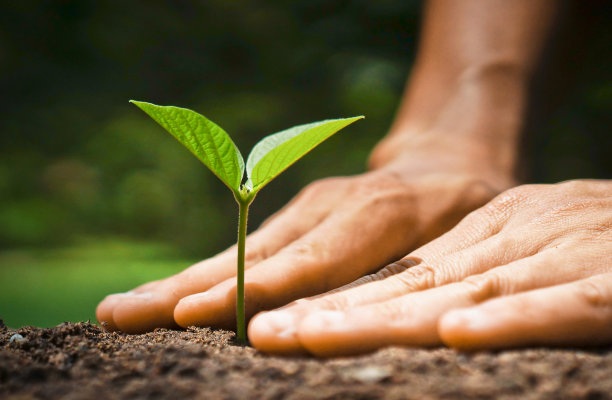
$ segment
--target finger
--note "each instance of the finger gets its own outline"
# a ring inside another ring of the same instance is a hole
[[[530,194],[536,189],[537,185],[528,185],[506,191],[496,197],[484,206],[470,213],[453,228],[444,234],[424,245],[409,255],[418,260],[425,260],[428,265],[439,265],[446,256],[469,248],[499,233],[504,227],[512,215],[514,209],[520,204],[527,202]]]
[[[114,308],[123,300],[130,294],[124,293],[115,293],[107,296],[99,303],[96,309],[96,317],[97,321],[101,324],[102,328],[108,331],[118,331],[119,329],[115,324],[112,316]]]
[[[482,274],[472,276],[462,281],[419,292],[410,293],[387,300],[345,309],[341,308],[336,311],[313,312],[302,319],[297,328],[297,335],[300,343],[310,352],[319,356],[353,354],[372,350],[389,345],[411,345],[426,346],[439,345],[441,340],[438,334],[437,323],[439,318],[449,310],[460,307],[468,307],[491,298],[576,279],[584,270],[569,267],[566,274],[561,268],[551,274],[548,266],[558,265],[559,255],[551,250],[534,256],[492,269]],[[400,282],[402,273],[377,283],[381,290],[388,290]],[[369,286],[375,291],[374,285],[365,285],[345,293],[363,291]],[[384,282],[394,282],[392,286],[382,287]]]
[[[440,246],[417,249],[405,258],[420,262],[417,266],[406,271],[396,278],[403,278],[413,291],[423,290],[462,280],[470,276],[480,274],[498,266],[504,265],[536,255],[546,253],[551,249],[563,251],[563,246],[557,245],[558,236],[554,230],[528,225],[509,228],[490,225],[488,229],[481,229],[479,236],[464,240],[461,245],[456,244],[458,238],[470,233],[464,225],[460,224],[449,232],[448,248],[442,248],[442,243],[446,243],[446,234],[441,239]],[[453,252],[447,249],[453,247]]]
[[[365,204],[360,204],[332,215],[317,227],[270,258],[247,271],[245,275],[246,310],[249,316],[258,311],[278,307],[296,299],[324,292],[350,282],[388,262],[390,258],[403,253],[410,244],[412,232],[411,226],[412,212],[404,207],[397,207],[403,200],[404,193],[395,197],[386,195],[383,201],[399,203],[389,207],[382,207],[379,199],[375,198]],[[235,328],[235,279],[230,279],[218,285],[207,292],[185,298],[177,305],[174,315],[180,326],[196,325],[229,327]]]
[[[129,292],[109,296],[100,303],[96,313],[98,320],[110,330],[121,330],[128,333],[146,332],[158,327],[177,327],[172,313],[179,299],[188,295],[204,291],[221,282],[235,275],[237,255],[235,245],[219,255],[196,264],[178,274],[164,280],[150,283]],[[306,214],[300,212],[301,208],[298,203],[298,207],[288,208],[272,219],[263,227],[247,237],[247,253],[245,259],[245,268],[249,268],[273,254],[314,226],[326,215],[322,209],[316,210],[309,208],[310,212]]]
[[[525,265],[533,266],[543,263],[546,255],[551,263],[549,252],[540,253],[537,257],[526,259],[522,258],[538,252],[535,244],[542,241],[524,241],[524,232],[493,235],[476,245],[438,259],[439,265],[432,266],[424,261],[414,267],[416,261],[411,255],[391,265],[396,273],[387,279],[316,298],[303,300],[280,310],[261,314],[252,321],[249,328],[249,336],[253,345],[262,351],[280,353],[302,352],[303,348],[297,334],[297,327],[305,316],[319,310],[344,310],[361,305],[385,301],[399,296],[440,286],[459,281],[471,276],[480,274],[500,265],[506,265],[504,271],[509,267],[522,273]],[[483,275],[483,280],[475,284],[480,285],[500,275],[495,270],[491,274]],[[500,279],[517,279],[512,275],[504,274]],[[543,282],[548,279],[544,276],[535,281]],[[557,277],[565,276],[560,274],[546,274]],[[509,264],[517,259],[523,260],[515,264]],[[370,280],[381,279],[373,275]],[[471,284],[471,280],[460,287]]]
[[[356,292],[342,293],[335,296],[326,296],[320,301],[313,302],[314,299],[301,300],[299,304],[293,305],[286,312],[270,314],[263,313],[250,324],[249,331],[249,336],[252,343],[261,350],[287,353],[303,351],[295,333],[295,328],[302,316],[316,309],[332,309],[345,307],[349,304],[359,304],[386,299],[405,292],[407,288],[403,285],[395,285],[388,289],[389,283],[385,282]],[[441,245],[432,244],[424,247],[413,253],[435,261],[450,252],[462,249],[487,238],[499,231],[508,213],[480,211],[471,214],[457,227],[440,239]],[[423,264],[418,267],[410,270],[407,274],[412,278],[419,277],[413,282],[420,282],[419,288],[431,287],[433,279],[428,279],[433,269]],[[399,268],[404,271],[407,266],[411,266],[423,260],[416,256],[411,255],[394,264],[391,268]],[[505,199],[499,202],[497,209],[506,209],[511,201]],[[379,280],[380,276],[371,275],[364,278],[368,280]],[[488,189],[480,197],[485,198],[491,196]],[[429,217],[436,220],[444,219],[441,215]],[[450,202],[455,204],[462,203],[455,199]],[[339,291],[344,292],[346,286]],[[441,207],[445,209],[450,207]]]
[[[574,282],[491,300],[475,307],[450,311],[441,318],[439,325],[440,336],[447,345],[462,349],[490,349],[534,345],[556,345],[589,346],[612,343],[612,273],[606,273]]]
[[[376,301],[392,297],[394,292],[383,279],[406,270],[413,263],[410,259],[406,263],[400,262],[391,264],[374,274],[367,275],[349,284],[322,294],[305,299],[301,299],[273,311],[259,313],[249,322],[248,333],[250,343],[260,351],[286,355],[295,354],[304,354],[306,351],[299,341],[297,334],[297,325],[307,315],[315,311],[322,310],[342,309],[357,305]]]
[[[115,324],[112,316],[114,308],[123,301],[138,293],[147,292],[158,285],[160,281],[152,281],[137,287],[127,292],[107,295],[98,305],[96,309],[96,318],[103,328],[108,331],[116,331],[121,330]]]

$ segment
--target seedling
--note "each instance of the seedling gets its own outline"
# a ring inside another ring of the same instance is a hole
[[[145,102],[130,100],[151,117],[170,133],[212,171],[232,192],[238,204],[239,216],[237,245],[238,249],[237,270],[237,297],[236,302],[237,336],[239,342],[246,343],[244,295],[244,265],[248,210],[257,193],[267,184],[303,156],[330,136],[352,123],[365,117],[361,116],[351,118],[326,120],[298,126],[267,136],[256,144],[247,158],[246,169],[242,155],[227,133],[220,127],[200,114],[188,109],[171,106],[160,106]]]

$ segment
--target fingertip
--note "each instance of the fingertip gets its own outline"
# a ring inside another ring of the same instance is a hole
[[[202,301],[198,300],[207,293],[205,292],[187,296],[179,300],[173,311],[173,317],[175,321],[180,327],[185,328],[192,326],[198,326],[197,321],[199,318],[198,305]]]
[[[375,336],[375,332],[366,332],[364,329],[355,327],[348,316],[344,312],[338,311],[319,311],[306,316],[300,323],[298,329],[298,336],[299,340],[306,350],[319,357],[332,357],[356,354],[372,351],[379,347]]]
[[[133,293],[123,299],[113,308],[112,318],[118,329],[126,333],[135,334],[152,331],[156,328],[176,328],[172,314],[176,300],[168,295],[152,292],[143,292],[141,293]]]
[[[256,315],[249,324],[248,329],[249,340],[254,347],[263,352],[272,353],[282,355],[293,355],[306,354],[307,352],[300,343],[297,335],[296,318],[290,311],[272,311],[270,312],[263,312]]]
[[[121,299],[125,297],[126,293],[115,293],[107,296],[100,302],[96,308],[96,319],[100,324],[103,329],[110,332],[119,330],[113,319],[113,312],[116,306],[121,303]]]
[[[177,304],[173,311],[173,318],[181,327],[196,326],[208,326],[225,329],[236,329],[236,282],[233,278],[227,280],[204,292],[199,293],[184,297]],[[264,284],[253,282],[245,276],[245,316],[247,320],[257,312],[263,309],[270,308],[268,295]]]
[[[231,294],[223,293],[218,290],[210,290],[210,291],[199,293],[182,298],[174,308],[173,313],[174,321],[180,326],[184,328],[191,326],[209,326],[226,329],[235,329],[235,300],[231,300]]]

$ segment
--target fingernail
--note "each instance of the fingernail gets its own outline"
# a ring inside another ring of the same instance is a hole
[[[286,337],[293,336],[296,330],[294,314],[284,311],[271,311],[259,315],[256,319],[259,326],[265,325],[269,329],[275,332],[276,335],[280,337]]]

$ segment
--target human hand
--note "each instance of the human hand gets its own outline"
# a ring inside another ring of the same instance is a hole
[[[298,298],[319,294],[348,283],[383,266],[448,230],[470,211],[484,204],[497,193],[487,182],[457,168],[451,173],[443,171],[433,159],[412,168],[417,173],[396,172],[411,170],[409,158],[399,164],[379,169],[358,176],[322,179],[308,186],[284,208],[247,237],[245,286],[247,317],[263,310],[278,307]],[[157,327],[198,326],[235,328],[235,295],[236,251],[235,246],[212,258],[203,261],[170,278],[146,284],[129,292],[107,296],[97,308],[97,319],[110,330],[120,330],[131,333],[148,331]]]
[[[299,300],[277,311],[263,312],[252,319],[248,332],[252,344],[263,352],[292,353],[307,351],[318,356],[331,356],[361,353],[389,345],[435,346],[443,344],[461,349],[490,349],[529,345],[590,345],[612,343],[612,181],[570,181],[554,185],[525,185],[508,190],[461,221],[455,228],[374,275],[362,279],[342,290],[308,299]]]

